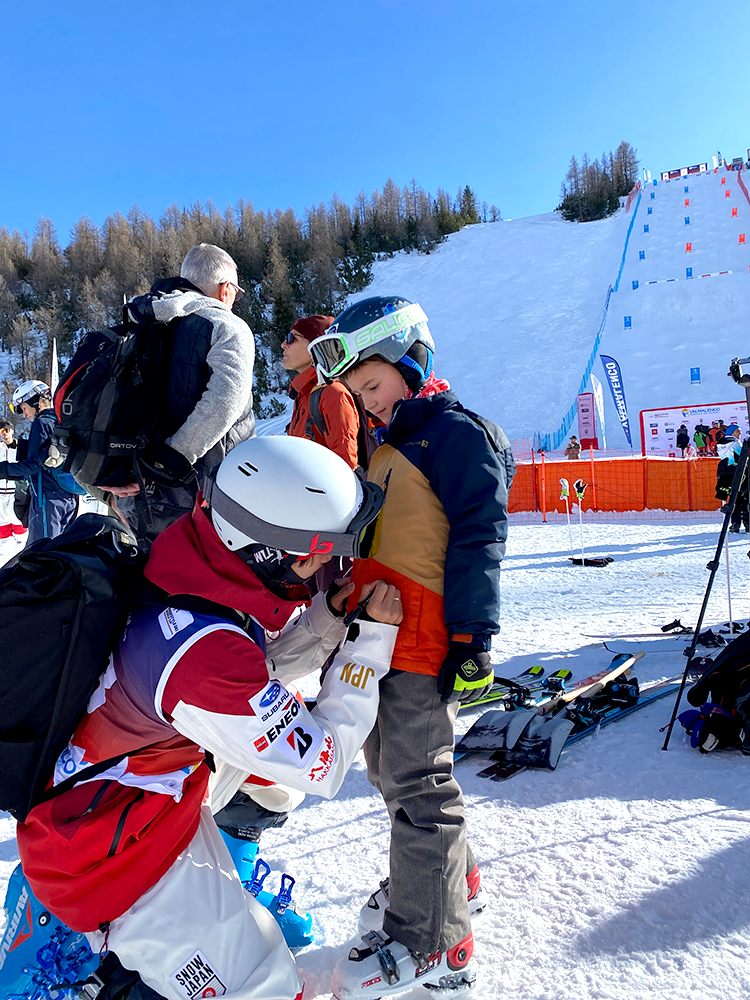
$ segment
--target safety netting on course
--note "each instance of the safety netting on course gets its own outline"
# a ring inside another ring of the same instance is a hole
[[[618,511],[665,510],[678,511],[717,511],[721,505],[715,494],[718,459],[710,457],[685,459],[636,456],[612,459],[592,459],[584,454],[578,461],[548,459],[543,453],[535,457],[534,462],[520,464],[510,493],[509,512],[539,511],[544,514],[555,511],[564,514],[566,509],[560,479],[567,479],[570,489],[569,504],[578,504],[574,484],[578,479],[586,484],[581,510]]]

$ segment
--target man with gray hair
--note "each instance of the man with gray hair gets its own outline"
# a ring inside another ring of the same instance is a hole
[[[235,445],[254,435],[254,417],[252,409],[252,384],[255,344],[250,327],[231,310],[243,295],[235,262],[225,250],[205,242],[190,249],[182,264],[180,277],[157,281],[149,293],[129,300],[128,309],[134,319],[168,324],[172,338],[172,356],[164,397],[164,447],[159,465],[166,471],[162,482],[147,482],[149,506],[130,500],[140,492],[137,483],[111,490],[121,498],[118,507],[127,517],[144,547],[148,547],[160,530],[191,509],[204,477]],[[190,481],[183,485],[170,484],[170,469],[176,478]]]

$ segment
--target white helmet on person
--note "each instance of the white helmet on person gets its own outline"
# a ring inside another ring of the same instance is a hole
[[[350,306],[339,315],[323,336],[311,341],[309,349],[320,379],[330,382],[368,358],[378,357],[397,366],[409,388],[417,392],[428,380],[433,368],[434,343],[427,324],[427,317],[419,304],[398,296],[372,296]]]
[[[17,414],[21,414],[21,404],[26,403],[32,407],[36,407],[41,397],[51,397],[51,392],[50,387],[44,382],[37,380],[27,380],[15,389],[12,395],[10,406],[11,410]]]
[[[265,436],[248,439],[232,449],[208,480],[204,496],[210,506],[212,522],[225,547],[239,553],[253,546],[266,547],[284,554],[304,557],[316,554],[355,557],[368,555],[371,546],[369,526],[373,524],[383,504],[383,492],[374,484],[361,481],[343,459],[323,446],[303,438],[280,436]]]

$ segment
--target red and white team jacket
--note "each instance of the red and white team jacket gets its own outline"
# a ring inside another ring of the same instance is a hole
[[[254,637],[222,618],[176,609],[144,608],[135,613],[53,775],[55,785],[86,766],[126,753],[130,755],[109,770],[36,807],[18,828],[18,845],[25,873],[39,899],[74,930],[90,931],[122,914],[162,877],[195,834],[210,775],[205,750],[237,772],[236,788],[250,772],[260,782],[276,782],[331,798],[376,720],[379,680],[388,670],[398,628],[377,623],[360,622],[356,640],[343,642],[311,712],[285,688],[288,683],[319,668],[343,635],[343,624],[328,611],[323,594],[289,623],[298,604],[282,601],[265,589],[250,568],[224,547],[199,506],[162,533],[153,546],[146,570],[149,579],[172,594],[193,594],[252,615],[257,625]]]

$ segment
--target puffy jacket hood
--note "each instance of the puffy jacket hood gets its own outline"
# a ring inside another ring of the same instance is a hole
[[[204,313],[208,310],[218,310],[223,313],[231,313],[229,306],[215,298],[206,295],[185,278],[173,278],[155,283],[149,293],[131,299],[128,303],[128,309],[134,320],[149,321],[155,320],[166,324],[176,319],[188,316],[199,311]]]
[[[183,594],[198,596],[251,615],[265,628],[271,631],[281,629],[299,606],[299,602],[284,601],[267,590],[249,566],[224,546],[201,505],[202,497],[199,492],[193,512],[185,515],[158,535],[151,549],[145,572],[147,579],[172,595]]]

